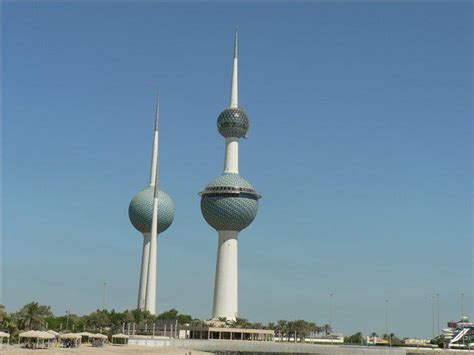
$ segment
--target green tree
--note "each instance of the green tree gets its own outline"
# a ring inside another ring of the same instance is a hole
[[[179,314],[177,319],[179,324],[183,325],[186,324],[190,324],[193,320],[192,316],[185,314]]]
[[[236,318],[235,320],[228,322],[228,325],[233,328],[252,328],[253,325],[247,319],[241,318]]]
[[[284,320],[278,320],[276,325],[275,329],[278,333],[279,338],[280,336],[280,341],[283,341],[283,337],[286,337],[288,334],[288,321]]]
[[[347,343],[357,344],[361,344],[363,339],[363,336],[361,332],[358,332],[350,336],[344,337],[344,342]]]
[[[162,320],[176,320],[178,317],[179,312],[175,309],[171,309],[167,311],[162,313],[157,316],[157,319]]]
[[[6,311],[4,305],[0,305],[0,330],[5,331],[12,335],[16,333],[17,329],[17,325],[14,318],[9,314]]]
[[[20,309],[15,315],[18,321],[19,328],[27,330],[38,329],[43,329],[46,324],[46,318],[53,315],[49,306],[43,305],[39,305],[38,302],[31,302]]]
[[[84,317],[85,318],[85,322],[87,329],[89,329],[93,331],[97,330],[101,328],[109,327],[111,323],[110,315],[108,311],[106,310],[96,310],[96,311]],[[64,323],[63,326],[64,328]]]
[[[323,327],[324,332],[328,335],[332,332],[332,328],[330,324],[324,324]]]

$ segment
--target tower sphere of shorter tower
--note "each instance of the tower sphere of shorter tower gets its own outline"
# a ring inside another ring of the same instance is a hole
[[[137,230],[143,233],[151,233],[152,218],[153,210],[153,205],[154,187],[151,186],[136,194],[131,201],[129,207],[129,217],[132,224]],[[175,206],[173,201],[168,194],[161,190],[158,190],[158,224],[157,233],[159,234],[164,232],[173,223],[175,211]]]
[[[201,210],[205,219],[210,226],[219,231],[227,230],[234,231],[241,231],[253,222],[256,216],[258,208],[258,200],[261,196],[257,193],[251,184],[237,173],[224,173],[209,183],[201,194]]]
[[[240,107],[236,108],[230,107],[232,108],[226,108],[219,116],[217,121],[217,125],[219,132],[223,137],[227,138],[232,137],[239,138],[246,137],[249,129],[250,125],[248,118],[244,110]]]

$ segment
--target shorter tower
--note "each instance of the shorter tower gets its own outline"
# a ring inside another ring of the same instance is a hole
[[[217,122],[218,131],[226,140],[224,171],[221,175],[209,183],[201,194],[201,210],[206,222],[218,232],[218,244],[213,307],[212,318],[224,318],[235,320],[238,316],[238,233],[251,224],[257,214],[259,195],[251,184],[239,174],[239,139],[248,135],[249,121],[245,112],[239,105],[238,100],[238,40],[236,31],[235,37],[230,106],[219,115]]]
[[[168,194],[159,188],[158,180],[159,154],[159,102],[158,100],[155,118],[154,138],[150,178],[150,183],[148,187],[136,194],[132,199],[129,206],[129,217],[132,224],[137,230],[143,234],[143,242],[141,267],[138,296],[137,309],[149,311],[151,314],[155,314],[156,308],[156,281],[157,243],[158,235],[167,230],[173,222],[175,210],[175,206],[173,201]]]

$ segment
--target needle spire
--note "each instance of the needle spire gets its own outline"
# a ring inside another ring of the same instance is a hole
[[[230,107],[233,108],[238,108],[238,29],[237,26],[235,32],[234,47],[233,66],[232,75],[231,92],[231,96]]]

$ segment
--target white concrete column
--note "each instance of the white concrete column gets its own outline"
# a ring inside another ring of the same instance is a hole
[[[239,173],[239,139],[230,137],[226,139],[225,161],[224,168],[224,172],[231,173]]]
[[[157,186],[155,186],[153,207],[152,224],[150,240],[149,260],[148,269],[146,295],[145,309],[155,316],[156,310],[156,288],[157,254],[157,242],[158,236],[157,232],[158,216],[158,190]]]
[[[151,315],[155,315],[156,311],[156,292],[157,258],[157,244],[158,236],[150,236],[149,258],[146,293],[145,310],[149,311]]]
[[[153,144],[152,159],[151,165],[150,180],[150,186],[154,186],[155,184],[157,169],[158,157],[159,141],[159,137],[157,127],[155,127]]]
[[[142,258],[140,278],[138,298],[137,309],[143,310],[145,309],[146,291],[147,278],[149,259],[150,234],[151,233],[143,233],[143,243]]]
[[[238,231],[218,231],[219,236],[216,269],[213,308],[213,318],[225,317],[234,321],[238,316]]]

